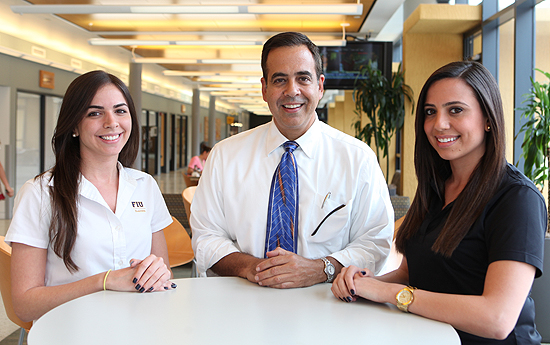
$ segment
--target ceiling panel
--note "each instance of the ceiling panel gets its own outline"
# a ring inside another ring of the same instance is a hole
[[[201,14],[141,14],[129,13],[55,14],[72,23],[105,39],[128,39],[154,41],[251,41],[260,42],[255,46],[227,45],[197,46],[177,45],[153,45],[138,44],[123,46],[133,52],[136,58],[162,58],[194,60],[168,63],[155,62],[170,71],[193,71],[197,75],[177,76],[185,83],[198,86],[202,91],[206,87],[227,88],[232,86],[237,90],[244,90],[243,81],[249,83],[250,77],[257,83],[246,85],[246,89],[258,88],[261,70],[259,65],[262,43],[275,33],[286,31],[296,31],[305,33],[314,41],[339,40],[343,38],[343,24],[345,23],[345,32],[350,34],[359,33],[376,0],[360,0],[364,10],[361,15],[310,14],[217,14],[213,15]],[[177,0],[123,0],[113,1],[69,0],[30,0],[28,5],[119,5],[123,6],[138,5],[200,5],[207,6],[268,4],[287,5],[316,5],[320,7],[332,4],[358,4],[353,0],[304,0],[300,1],[284,0],[248,1],[244,0],[226,1],[205,0],[201,1]],[[218,63],[201,63],[207,59],[240,60],[251,60],[236,64],[229,61]],[[201,81],[200,75],[207,72],[218,72],[221,77],[215,80],[211,75],[207,81]],[[242,91],[221,91],[226,96],[242,96]],[[256,97],[248,96],[255,103],[263,103],[257,92]],[[239,80],[233,73],[249,73],[249,79],[242,75]],[[226,76],[233,76],[233,80],[228,80]]]

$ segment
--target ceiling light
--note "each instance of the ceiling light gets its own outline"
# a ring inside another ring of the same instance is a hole
[[[18,6],[10,6],[14,13],[25,14],[101,14],[111,13],[130,14],[286,14],[312,14],[343,15],[361,15],[363,10],[363,4],[323,4],[301,5],[269,5],[265,4],[251,5],[202,5],[198,6],[186,5],[147,5],[139,6],[105,5],[72,5],[40,5]]]
[[[183,41],[173,40],[150,40],[128,39],[115,39],[93,38],[88,40],[90,45],[99,46],[262,46],[265,41],[248,41],[244,40],[240,41],[234,41],[230,40],[222,41],[196,40],[187,40]],[[318,46],[346,46],[346,39],[336,39],[334,40],[311,40]]]
[[[253,46],[255,45],[260,46],[264,44],[264,41],[219,41],[197,40],[188,41],[168,40],[148,40],[126,39],[113,39],[93,38],[88,40],[90,45],[99,46],[175,46],[225,46],[229,45],[240,46]]]
[[[168,64],[260,64],[260,59],[250,59],[246,60],[242,59],[185,59],[163,58],[134,58],[131,62],[140,63]]]
[[[208,77],[213,76],[261,76],[263,72],[259,71],[222,71],[218,72],[210,71],[183,71],[165,70],[162,75],[169,76],[174,76],[195,77],[199,77],[204,76]]]

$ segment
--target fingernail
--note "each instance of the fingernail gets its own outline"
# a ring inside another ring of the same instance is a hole
[[[134,278],[133,281],[134,284],[138,283],[137,282],[137,278]]]
[[[135,287],[135,289],[139,291],[141,289],[141,285],[139,284],[138,283]]]
[[[139,289],[139,292],[142,293],[145,291],[144,287],[143,287]]]
[[[155,288],[151,287],[146,291],[149,292],[153,291],[153,289]]]
[[[169,288],[165,286],[164,289],[166,290],[170,289]]]
[[[351,289],[350,291],[352,295],[355,295],[355,290]]]
[[[172,283],[171,286],[173,288],[177,288],[177,284],[176,283]]]
[[[361,271],[362,275],[366,275],[366,271]]]
[[[130,262],[130,265],[132,265],[134,261],[132,259]]]

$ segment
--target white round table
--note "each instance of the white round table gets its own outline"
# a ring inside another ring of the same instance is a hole
[[[262,287],[240,278],[226,277],[192,278],[174,280],[178,285],[177,289],[165,292],[145,293],[99,292],[71,301],[52,310],[35,322],[28,336],[28,345],[56,344],[91,345],[128,344],[132,345],[145,344],[217,344],[277,344],[356,344],[459,345],[460,341],[456,332],[450,325],[399,311],[394,305],[379,304],[363,300],[352,303],[345,303],[335,298],[330,291],[330,284],[319,284],[308,288],[281,290]]]

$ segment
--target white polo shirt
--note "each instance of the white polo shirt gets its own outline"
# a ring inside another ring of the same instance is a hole
[[[70,283],[110,269],[128,268],[130,259],[143,259],[151,253],[152,233],[163,229],[171,224],[172,220],[156,181],[148,174],[129,168],[124,168],[119,162],[119,188],[117,198],[116,213],[113,213],[95,186],[82,176],[77,204],[78,212],[78,225],[77,238],[71,255],[79,270],[73,273],[67,269],[62,259],[55,254],[49,244],[49,227],[51,219],[51,206],[49,188],[53,183],[50,179],[51,174],[46,174],[43,178],[30,180],[25,183],[15,198],[14,213],[5,241],[9,244],[16,242],[39,248],[48,249],[45,280],[45,285],[50,286]]]

